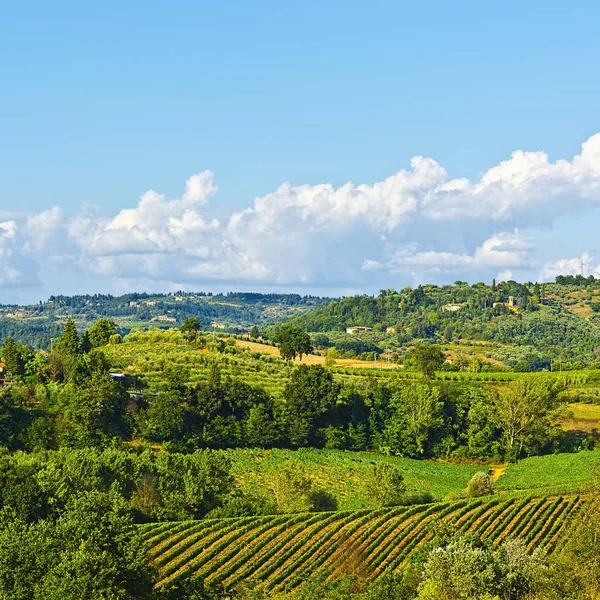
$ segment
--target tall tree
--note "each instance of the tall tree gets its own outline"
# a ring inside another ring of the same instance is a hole
[[[298,355],[301,361],[303,355],[312,352],[313,348],[309,335],[304,330],[289,324],[283,324],[277,331],[273,339],[279,348],[281,356],[288,362],[293,361]]]
[[[188,341],[194,340],[197,336],[198,332],[200,329],[200,323],[197,317],[191,316],[184,321],[180,327],[180,330]]]
[[[560,405],[558,400],[556,383],[546,378],[535,377],[523,377],[511,384],[509,388],[495,392],[492,396],[493,409],[490,416],[493,422],[501,429],[508,458],[512,460],[518,458],[523,450],[530,451],[536,446],[542,446],[550,440],[557,427],[555,423],[555,417]]]
[[[386,428],[386,440],[391,450],[396,453],[411,456],[423,456],[426,452],[427,443],[434,429],[440,426],[443,422],[442,415],[443,402],[440,398],[439,389],[420,383],[414,383],[398,389],[394,394],[391,401],[392,415]]]
[[[292,373],[291,378],[284,391],[284,395],[289,423],[289,438],[293,446],[319,445],[319,429],[327,426],[330,422],[330,418],[335,408],[340,387],[334,382],[332,374],[321,366],[313,366],[299,365]]]
[[[75,323],[73,319],[69,317],[66,323],[61,336],[58,341],[57,346],[57,350],[63,359],[70,360],[74,359],[79,352],[80,345]]]
[[[413,349],[410,356],[426,378],[435,378],[435,372],[443,365],[444,359],[444,353],[438,345],[433,345],[419,344]]]
[[[2,357],[5,364],[5,369],[10,377],[19,377],[23,375],[24,371],[24,359],[21,347],[15,341],[11,336],[5,339]]]
[[[96,321],[87,332],[91,346],[94,348],[107,345],[110,339],[110,337],[116,333],[116,328],[114,323],[111,319],[103,318]]]

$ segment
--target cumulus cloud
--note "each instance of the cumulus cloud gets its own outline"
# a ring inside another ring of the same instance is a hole
[[[543,281],[548,281],[552,280],[558,275],[579,275],[583,269],[585,276],[592,275],[596,277],[600,277],[600,265],[595,262],[594,258],[587,253],[583,253],[580,257],[564,258],[554,261],[545,262],[538,277]]]
[[[345,184],[337,188],[329,184],[295,186],[285,182],[271,193],[255,199],[247,208],[231,213],[223,223],[206,217],[205,208],[217,190],[212,171],[206,171],[190,176],[180,197],[170,199],[152,190],[145,192],[134,206],[104,218],[88,208],[68,218],[58,206],[34,215],[2,213],[0,220],[0,287],[35,281],[38,272],[51,262],[114,282],[122,290],[126,282],[171,282],[175,285],[227,282],[233,285],[303,285],[333,288],[359,287],[400,275],[421,278],[449,274],[497,276],[541,269],[533,259],[535,240],[522,232],[531,226],[547,225],[569,212],[579,212],[600,206],[600,133],[586,140],[579,154],[569,160],[550,161],[545,153],[519,150],[475,180],[449,177],[445,169],[432,158],[414,157],[409,167],[375,184]],[[572,267],[568,258],[542,267],[543,278]]]

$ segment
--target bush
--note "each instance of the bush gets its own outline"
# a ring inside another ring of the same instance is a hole
[[[466,496],[472,498],[489,495],[493,493],[493,484],[490,474],[483,472],[476,472],[469,482],[466,491]]]
[[[370,476],[366,481],[367,494],[374,505],[378,507],[394,506],[402,504],[406,487],[402,473],[395,467],[389,464],[381,463],[374,466]]]

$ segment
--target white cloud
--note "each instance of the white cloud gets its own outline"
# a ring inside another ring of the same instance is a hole
[[[477,179],[451,178],[433,158],[413,157],[409,167],[378,183],[356,185],[349,182],[337,188],[329,184],[295,186],[285,182],[273,192],[255,200],[248,208],[230,213],[223,225],[205,215],[205,207],[217,190],[211,171],[191,175],[180,198],[169,199],[153,190],[145,192],[134,206],[104,218],[88,207],[69,219],[58,206],[38,214],[4,213],[0,223],[0,285],[32,283],[48,264],[60,265],[113,282],[123,290],[124,282],[170,282],[174,285],[231,282],[232,287],[250,284],[288,286],[300,285],[345,289],[386,282],[397,275],[434,279],[456,273],[465,278],[540,271],[533,259],[536,241],[522,231],[530,226],[550,224],[568,212],[579,212],[600,206],[600,133],[583,143],[581,153],[570,160],[550,162],[546,153],[517,151]],[[572,269],[571,258],[542,267],[545,279],[561,269]]]
[[[449,272],[467,269],[492,269],[500,267],[518,267],[522,268],[528,266],[529,253],[535,246],[516,231],[512,233],[503,232],[495,234],[480,245],[472,255],[447,252],[432,251],[416,252],[415,247],[399,249],[390,260],[389,266],[393,271],[402,272],[405,267],[419,267]]]
[[[364,271],[375,271],[384,268],[384,265],[377,261],[367,259],[363,262],[362,269]]]
[[[548,281],[552,280],[558,275],[577,275],[581,273],[583,267],[584,276],[593,275],[600,278],[600,264],[594,264],[594,258],[587,253],[583,253],[580,257],[568,258],[564,258],[554,261],[550,261],[545,263],[538,277],[543,281]]]

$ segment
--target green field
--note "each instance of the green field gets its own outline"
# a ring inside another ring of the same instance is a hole
[[[509,465],[504,473],[496,483],[496,490],[534,490],[541,491],[551,489],[585,490],[591,483],[595,471],[597,477],[600,473],[600,450],[584,451],[571,454],[561,454],[531,457]]]
[[[463,490],[474,473],[488,470],[487,466],[480,466],[403,458],[365,452],[355,452],[334,450],[302,449],[296,451],[279,449],[259,450],[237,449],[222,451],[231,458],[233,475],[241,489],[252,493],[265,494],[269,489],[269,473],[292,460],[301,464],[313,481],[314,486],[323,489],[333,495],[340,510],[354,510],[371,507],[363,484],[374,464],[383,462],[393,465],[399,469],[404,477],[408,493],[431,494],[436,501],[445,498],[449,493]]]
[[[343,511],[156,524],[142,526],[143,534],[149,543],[151,561],[159,569],[161,586],[186,578],[202,576],[209,582],[220,583],[227,589],[244,582],[256,583],[269,590],[289,590],[301,585],[317,574],[339,575],[359,571],[364,577],[375,578],[384,572],[401,568],[413,554],[433,538],[442,523],[463,535],[474,533],[496,544],[512,537],[522,537],[529,547],[542,546],[550,553],[561,549],[570,529],[590,506],[591,498],[584,496],[529,497],[497,495],[483,499],[392,508],[373,511]]]
[[[103,350],[111,367],[124,373],[137,376],[142,382],[151,387],[158,387],[164,379],[168,370],[178,368],[187,373],[191,384],[206,381],[211,365],[216,364],[220,365],[222,377],[242,378],[248,384],[260,386],[275,397],[280,396],[288,378],[288,371],[282,359],[264,352],[257,352],[237,346],[226,347],[224,352],[213,352],[188,344],[178,330],[163,331],[151,330],[147,332],[138,332],[125,337],[123,344],[105,346]]]

